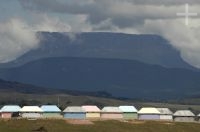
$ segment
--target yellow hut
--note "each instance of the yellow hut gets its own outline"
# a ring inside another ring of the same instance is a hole
[[[100,118],[100,114],[101,110],[96,106],[90,105],[86,105],[88,106],[83,106],[81,107],[85,110],[86,114],[86,118]]]

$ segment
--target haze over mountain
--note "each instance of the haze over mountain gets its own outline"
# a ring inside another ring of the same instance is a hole
[[[157,65],[153,65],[147,64],[132,60],[110,59],[84,58],[59,57],[55,58],[48,58],[30,62],[20,67],[13,68],[9,69],[0,69],[0,77],[6,80],[15,81],[31,84],[44,87],[59,89],[75,90],[84,91],[105,91],[115,96],[120,97],[154,99],[162,99],[181,98],[195,96],[199,96],[200,80],[199,82],[200,73],[193,71],[184,69],[170,68],[165,68]]]
[[[31,61],[44,58],[53,57],[79,57],[102,58],[111,58],[122,59],[137,60],[149,64],[154,64],[159,65],[170,68],[179,68],[194,69],[194,68],[182,60],[179,52],[170,45],[168,41],[159,36],[155,35],[134,35],[118,33],[93,33],[95,32],[75,34],[71,33],[55,33],[41,32],[37,34],[40,36],[41,40],[38,48],[30,51],[26,53],[16,60],[12,62],[0,65],[0,67],[8,67],[19,66]]]

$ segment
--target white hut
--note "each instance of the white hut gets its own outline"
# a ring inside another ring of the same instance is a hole
[[[194,113],[193,113],[189,110],[179,110],[175,112],[173,116],[174,116],[174,121],[181,122],[194,122],[195,121],[195,117]]]
[[[40,107],[36,106],[26,106],[22,107],[22,109],[20,110],[20,114],[22,118],[41,118],[42,117],[42,113],[43,111]]]
[[[160,120],[165,120],[172,121],[173,119],[173,115],[172,111],[168,108],[157,108],[157,109],[160,113]]]

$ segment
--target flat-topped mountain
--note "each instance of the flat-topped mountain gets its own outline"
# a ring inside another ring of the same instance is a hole
[[[117,33],[101,33],[95,32],[74,34],[72,33],[57,33],[39,32],[38,35],[41,39],[40,43],[38,48],[30,51],[23,55],[15,61],[5,64],[1,64],[0,67],[8,67],[19,66],[31,61],[45,58],[54,57],[72,57],[101,58],[116,59],[120,59],[137,60],[149,64],[153,64],[158,65],[169,68],[179,68],[194,69],[194,68],[182,60],[179,52],[171,46],[169,42],[163,38],[159,36],[153,35],[136,35]]]

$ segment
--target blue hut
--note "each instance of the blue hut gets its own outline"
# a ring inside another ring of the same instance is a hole
[[[43,111],[42,117],[47,118],[61,118],[62,117],[61,112],[61,110],[55,105],[44,105],[40,107]]]
[[[123,113],[123,118],[126,119],[138,119],[138,113],[137,115],[138,110],[133,106],[119,106],[119,108]]]

